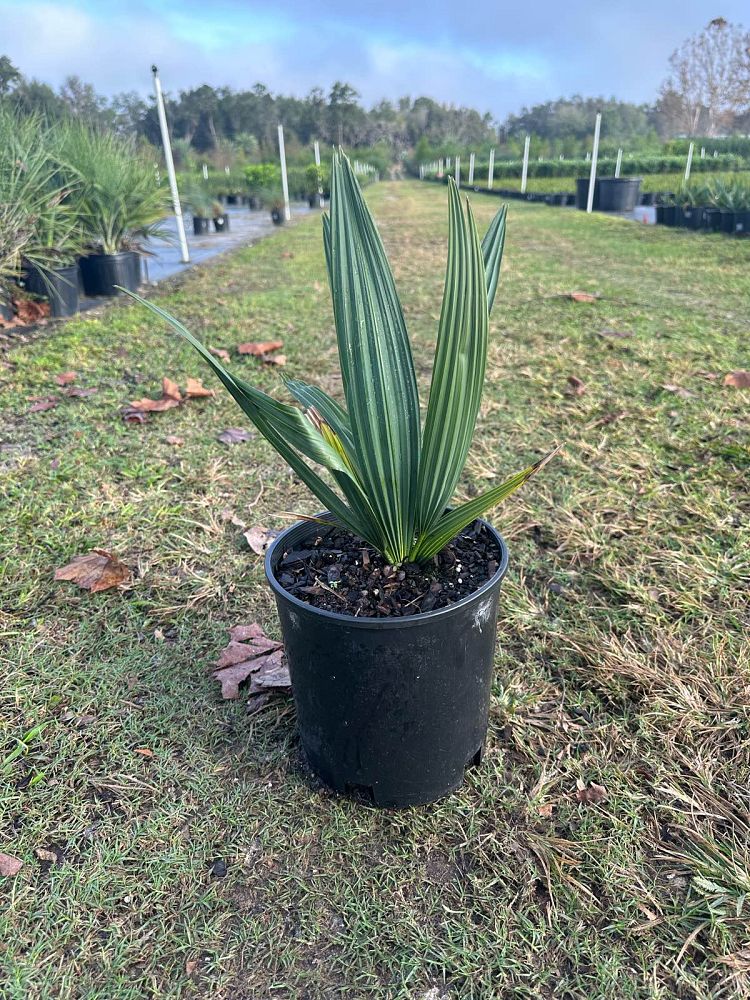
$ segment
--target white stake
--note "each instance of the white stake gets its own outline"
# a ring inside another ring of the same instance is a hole
[[[156,65],[152,65],[155,95],[165,160],[169,181],[173,208],[183,263],[189,263],[190,260],[178,190],[162,92]]]
[[[597,113],[595,126],[589,183],[587,206],[587,213],[591,213],[593,209],[594,194],[600,133],[601,119],[601,113]]]
[[[622,155],[623,151],[621,147],[618,150],[616,163],[614,177],[619,179],[621,169],[622,159]]]
[[[694,148],[694,144],[691,140],[689,146],[684,177],[686,183],[689,179],[690,175],[693,156]]]
[[[280,123],[278,126],[278,136],[282,183],[285,221],[290,221],[291,217],[288,188],[284,141],[283,127]]]
[[[523,162],[521,185],[521,193],[525,193],[527,184],[529,151],[530,145],[530,137],[528,134],[525,139]]]
[[[470,154],[469,170],[468,181],[469,185],[472,185],[474,180],[474,173],[475,155],[472,151]]]
[[[316,164],[318,176],[318,189],[319,207],[323,209],[324,201],[324,195],[322,183],[322,177],[320,169],[321,165],[320,154],[320,149],[318,140],[314,140],[314,146],[315,164]]]
[[[202,167],[202,171],[204,180],[208,180],[208,167],[206,163],[203,163]]]
[[[704,159],[705,157],[705,147],[701,147],[701,151],[700,153],[701,159]]]
[[[491,148],[489,156],[488,179],[487,187],[490,191],[493,187],[494,173],[494,166],[495,152],[494,148]]]
[[[438,162],[437,174],[438,178],[442,178],[444,172],[443,161],[442,157]]]
[[[450,171],[451,165],[451,157],[446,157],[446,169]]]
[[[460,189],[460,156],[457,155],[455,158],[455,178],[456,184]]]

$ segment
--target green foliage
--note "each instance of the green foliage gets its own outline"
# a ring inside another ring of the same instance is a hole
[[[733,212],[750,211],[750,179],[738,176],[734,177],[712,178],[708,181],[698,180],[692,180],[682,185],[674,200],[676,204],[686,206],[700,206],[720,209]]]
[[[258,194],[265,189],[280,186],[281,180],[280,167],[274,164],[268,163],[254,164],[248,165],[244,168],[244,172],[247,188],[250,194]]]
[[[148,236],[165,235],[160,223],[168,209],[166,187],[157,186],[153,166],[137,151],[133,142],[111,133],[99,132],[77,122],[69,122],[62,128],[60,147],[60,172],[66,184],[74,185],[68,202],[79,217],[87,246],[96,251],[111,254],[127,249]]]
[[[305,411],[277,401],[229,371],[173,317],[154,305],[143,303],[173,326],[202,355],[250,419],[337,520],[379,550],[395,566],[408,559],[426,561],[443,548],[460,530],[525,482],[544,463],[538,463],[458,507],[448,509],[467,457],[480,405],[485,370],[489,311],[494,300],[504,244],[506,208],[501,208],[480,245],[470,206],[462,207],[456,184],[450,182],[448,261],[431,388],[422,435],[415,372],[403,313],[383,246],[348,159],[337,153],[332,162],[331,218],[324,217],[324,244],[347,410],[342,408],[319,388],[289,379],[286,386]],[[325,468],[338,490],[333,489],[309,463]]]

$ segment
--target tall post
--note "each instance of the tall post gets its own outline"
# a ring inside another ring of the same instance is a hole
[[[691,141],[689,145],[684,177],[686,183],[689,179],[690,175],[693,156],[694,148],[694,142]]]
[[[521,185],[521,193],[525,193],[526,191],[528,172],[528,164],[530,145],[530,135],[527,135],[525,139],[524,150]]]
[[[457,187],[460,188],[460,157],[458,154],[455,158],[455,179]]]
[[[315,162],[317,170],[319,207],[323,209],[324,201],[324,195],[322,181],[320,153],[320,149],[318,140],[314,140],[314,148]]]
[[[701,147],[700,155],[701,159],[704,159],[705,157],[705,147]]]
[[[283,129],[283,125],[278,124],[278,136],[282,183],[282,187],[284,204],[284,213],[286,221],[290,221],[291,217],[288,188]]]
[[[203,163],[202,168],[202,172],[204,181],[208,181],[208,167],[206,163]]]
[[[601,122],[601,113],[597,112],[596,118],[591,163],[587,204],[587,213],[591,213],[593,209],[594,194],[599,143]]]
[[[494,174],[494,169],[495,149],[491,148],[489,156],[488,179],[487,186],[488,190],[491,190],[493,186]]]
[[[438,178],[442,178],[444,173],[443,160],[441,157],[438,161],[437,174]]]
[[[619,178],[620,176],[623,150],[620,147],[618,150],[616,163],[614,177]]]
[[[469,170],[468,181],[469,185],[472,185],[474,180],[474,174],[475,156],[474,152],[470,152]]]
[[[152,65],[156,102],[166,166],[169,180],[172,203],[181,251],[182,263],[189,263],[190,259],[186,237],[176,178],[162,91],[157,66]]]

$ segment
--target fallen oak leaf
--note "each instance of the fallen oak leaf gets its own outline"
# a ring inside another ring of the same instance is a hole
[[[581,379],[574,375],[572,375],[567,378],[568,385],[571,387],[567,390],[570,395],[579,396],[583,395],[586,392],[585,385]]]
[[[244,532],[243,536],[247,542],[251,550],[258,555],[264,555],[268,547],[278,534],[278,531],[270,530],[262,526],[254,526]]]
[[[72,370],[70,371],[64,372],[55,376],[54,381],[60,386],[65,386],[69,385],[77,379],[78,373]]]
[[[232,427],[223,431],[217,436],[217,440],[222,443],[229,445],[233,445],[245,442],[251,440],[254,435],[243,428],[236,428]]]
[[[279,366],[284,366],[287,361],[287,356],[283,354],[276,355],[262,355],[260,359],[264,364],[271,364]]]
[[[87,398],[97,393],[98,389],[94,387],[89,388],[85,388],[74,386],[70,386],[62,390],[65,397],[74,398]]]
[[[57,853],[51,850],[44,848],[35,848],[35,853],[39,860],[53,864],[57,864],[60,860]]]
[[[577,782],[576,798],[579,803],[586,805],[592,805],[602,803],[607,797],[607,791],[605,787],[601,785],[591,782],[588,787],[580,778]]]
[[[230,354],[228,350],[221,348],[217,348],[209,346],[209,351],[213,354],[218,357],[222,360],[228,362],[231,360]]]
[[[220,515],[222,521],[231,523],[233,526],[245,529],[245,522],[240,519],[231,509],[225,508]]]
[[[137,413],[162,412],[180,405],[183,399],[179,389],[175,382],[167,377],[162,378],[162,396],[156,400],[145,397],[139,400],[130,401],[128,408],[123,412],[124,419],[130,419]]]
[[[23,866],[23,862],[17,858],[4,853],[0,853],[0,876],[9,877],[15,876]]]
[[[739,370],[728,373],[724,378],[723,385],[735,388],[750,388],[750,371]]]
[[[164,397],[175,399],[178,403],[182,401],[182,396],[179,388],[176,383],[167,377],[163,377],[162,382],[162,393]]]
[[[694,398],[696,394],[693,392],[685,388],[675,384],[668,383],[661,385],[661,388],[666,391],[677,395],[683,399],[687,399]]]
[[[53,396],[47,396],[43,397],[29,397],[30,400],[35,400],[29,409],[28,413],[40,412],[55,408],[58,406],[61,401],[59,397]]]
[[[145,757],[150,758],[154,757],[154,752],[148,748],[135,748],[133,752],[140,755]]]
[[[262,667],[264,659],[270,655],[282,651],[281,643],[268,638],[257,623],[245,626],[235,626],[230,631],[230,642],[221,652],[212,675],[220,683],[222,699],[231,700],[239,697],[239,685]]]
[[[237,346],[237,350],[239,354],[257,356],[268,354],[283,347],[283,341],[277,340],[276,341],[254,342],[247,342]]]
[[[251,681],[249,691],[250,696],[280,689],[287,690],[291,688],[291,680],[283,649],[278,649],[261,659],[259,668],[251,674]]]
[[[115,556],[105,550],[95,549],[90,554],[77,556],[66,566],[55,570],[54,580],[73,582],[82,588],[94,593],[117,587],[130,579],[130,569]]]
[[[187,399],[213,397],[215,394],[214,390],[204,387],[200,379],[188,378],[186,384],[185,395]]]
[[[567,293],[567,297],[575,302],[584,303],[589,303],[597,301],[598,296],[594,294],[586,292],[575,291],[573,292]]]
[[[598,336],[607,339],[625,339],[632,336],[632,332],[628,331],[622,331],[611,329],[604,329],[598,332]]]
[[[174,446],[180,446],[184,444],[184,440],[182,437],[175,435],[167,435],[164,440],[168,444]]]

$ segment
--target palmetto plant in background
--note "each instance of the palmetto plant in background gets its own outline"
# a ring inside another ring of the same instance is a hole
[[[422,430],[415,372],[404,317],[380,238],[346,157],[334,155],[330,219],[324,216],[324,241],[333,305],[346,409],[318,387],[290,378],[285,385],[302,408],[275,400],[223,366],[178,320],[151,303],[143,303],[173,326],[201,354],[250,419],[339,523],[380,551],[392,565],[429,560],[466,526],[521,486],[547,459],[538,462],[461,505],[449,507],[466,461],[479,410],[486,363],[489,313],[495,298],[505,237],[506,208],[500,209],[480,244],[469,204],[463,209],[455,184],[451,184],[448,264],[432,379],[425,422]],[[326,468],[337,489],[324,480],[314,466]]]

